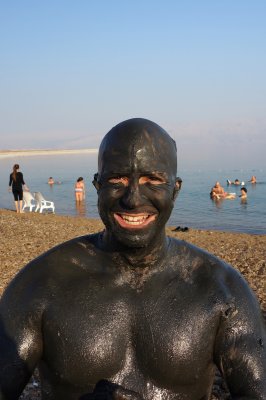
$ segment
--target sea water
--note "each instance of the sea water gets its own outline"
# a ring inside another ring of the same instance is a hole
[[[179,169],[178,174],[183,180],[182,188],[175,203],[168,225],[175,227],[179,226],[193,228],[262,234],[266,234],[266,209],[265,205],[266,193],[266,170],[221,170],[217,169],[203,170]],[[20,164],[20,169],[24,175],[24,179],[31,192],[41,192],[47,200],[54,201],[56,214],[61,215],[81,216],[92,218],[99,218],[97,207],[97,194],[92,182],[94,173],[97,172],[97,154],[63,155],[28,156],[10,157],[0,159],[0,208],[14,209],[13,194],[8,192],[9,175],[12,171],[12,166],[16,163]],[[228,192],[236,192],[236,200],[224,200],[215,203],[210,199],[209,192],[217,179]],[[86,200],[80,205],[76,205],[74,193],[74,186],[76,181],[81,175],[84,179],[86,187]],[[244,182],[248,192],[247,202],[240,202],[240,186],[226,186],[227,179],[233,180],[237,179]],[[46,183],[50,176],[62,183],[51,186]],[[252,175],[256,175],[258,182],[256,185],[247,182]]]

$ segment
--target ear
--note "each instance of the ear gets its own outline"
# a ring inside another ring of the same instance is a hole
[[[94,178],[92,182],[97,191],[98,192],[100,188],[100,185],[98,181],[98,173],[95,173],[94,176]]]
[[[176,177],[175,181],[175,185],[173,193],[173,200],[175,200],[181,188],[182,184],[182,179],[180,177]]]

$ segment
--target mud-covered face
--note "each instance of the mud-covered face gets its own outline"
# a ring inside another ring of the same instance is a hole
[[[146,247],[161,234],[170,215],[173,207],[177,191],[176,184],[176,151],[174,142],[162,128],[150,121],[139,119],[133,119],[120,124],[111,130],[104,139],[101,145],[99,153],[99,171],[96,186],[98,190],[98,204],[99,212],[109,234],[118,242],[130,247]]]

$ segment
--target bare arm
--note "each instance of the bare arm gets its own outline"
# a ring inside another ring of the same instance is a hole
[[[236,274],[235,276],[229,277],[229,285],[232,296],[227,308],[222,316],[220,328],[216,340],[216,362],[229,387],[232,399],[237,400],[266,400],[266,337],[265,326],[262,315],[257,300],[245,281],[240,275]]]
[[[32,293],[30,289],[25,294],[23,288],[26,280],[17,278],[8,288],[1,299],[0,306],[0,400],[11,399],[18,399],[24,388],[28,382],[37,363],[41,356],[42,352],[41,319],[41,310],[36,312],[36,304],[34,304],[34,298],[30,298]]]

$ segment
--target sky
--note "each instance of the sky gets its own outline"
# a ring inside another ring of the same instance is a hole
[[[128,118],[139,117],[150,119],[163,127],[177,142],[179,164],[184,168],[195,167],[266,168],[265,148],[266,144],[266,2],[262,0],[112,0],[48,0],[44,1],[28,0],[0,0],[0,150],[15,149],[58,149],[97,148],[102,138],[114,125]]]

